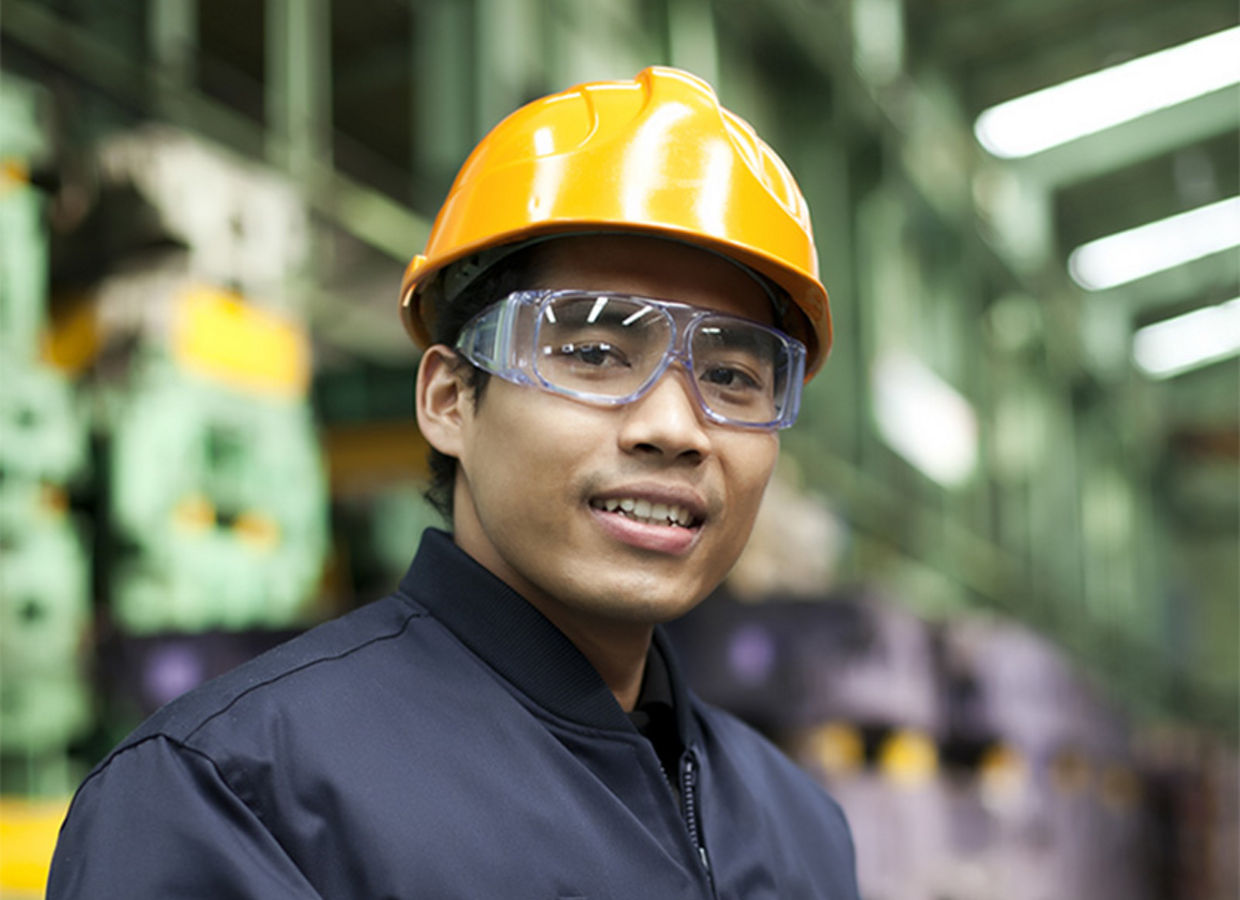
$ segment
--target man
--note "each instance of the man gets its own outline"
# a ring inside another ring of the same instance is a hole
[[[410,332],[425,346],[415,394],[419,427],[435,451],[433,494],[450,515],[453,532],[428,532],[396,594],[314,630],[165,707],[107,758],[81,787],[62,831],[48,896],[378,898],[856,898],[852,849],[844,817],[825,793],[754,732],[689,694],[657,625],[690,610],[721,581],[742,551],[778,453],[778,429],[793,423],[805,374],[818,369],[830,343],[830,328],[804,201],[782,162],[697,79],[672,69],[648,69],[631,82],[590,84],[535,102],[502,121],[469,157],[437,219],[426,251],[407,270],[401,307]]]

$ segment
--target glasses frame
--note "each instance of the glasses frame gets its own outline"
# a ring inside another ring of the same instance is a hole
[[[463,326],[454,349],[478,367],[509,382],[532,387],[602,407],[618,407],[636,402],[654,387],[674,362],[679,362],[690,375],[689,382],[696,404],[710,422],[730,427],[767,431],[791,427],[799,413],[806,357],[806,345],[780,330],[750,319],[682,303],[617,292],[570,289],[516,291],[478,313]],[[577,297],[588,299],[611,298],[647,304],[658,310],[670,324],[670,338],[661,361],[641,385],[628,395],[618,397],[565,388],[549,381],[538,371],[536,353],[546,308],[557,300]],[[786,349],[789,361],[779,418],[764,422],[741,422],[711,410],[700,390],[693,369],[692,338],[702,319],[729,319],[769,334]],[[530,334],[528,347],[517,347],[518,335]]]

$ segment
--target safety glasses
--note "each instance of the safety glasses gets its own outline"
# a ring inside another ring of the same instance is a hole
[[[707,419],[721,425],[767,430],[786,428],[795,423],[800,403],[806,351],[802,343],[775,329],[750,320],[684,304],[636,296],[581,290],[534,290],[516,292],[478,314],[464,326],[455,349],[479,367],[506,380],[605,407],[632,403],[648,392],[673,362],[679,362],[690,374],[691,391]]]

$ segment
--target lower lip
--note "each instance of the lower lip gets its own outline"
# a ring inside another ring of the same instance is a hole
[[[620,513],[590,507],[591,512],[607,534],[622,543],[639,549],[672,555],[682,555],[688,552],[696,542],[701,530],[700,526],[691,528],[648,524],[636,521]]]

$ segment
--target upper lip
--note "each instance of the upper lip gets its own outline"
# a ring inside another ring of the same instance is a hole
[[[679,486],[647,483],[634,483],[598,492],[591,496],[591,501],[602,501],[610,499],[623,499],[627,498],[645,500],[653,504],[657,503],[680,506],[688,510],[695,523],[699,524],[707,518],[707,504],[701,495],[691,488]]]

